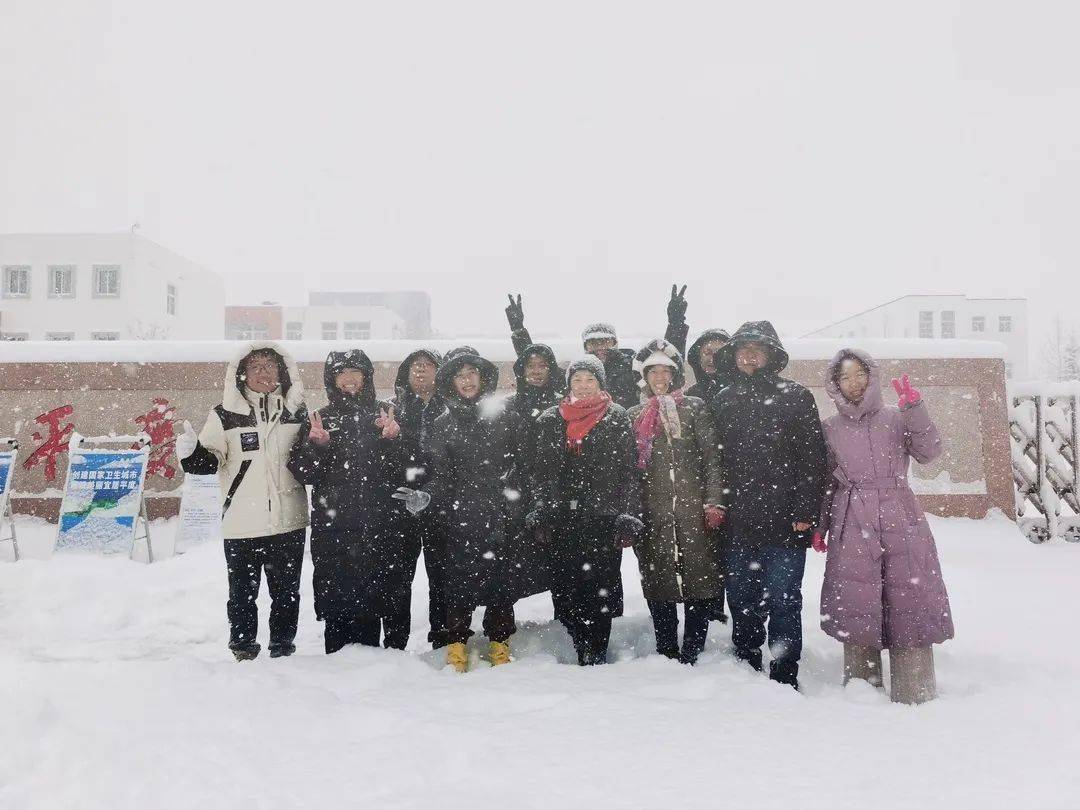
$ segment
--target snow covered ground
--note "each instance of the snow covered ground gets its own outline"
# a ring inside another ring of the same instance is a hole
[[[24,562],[0,565],[0,808],[11,808],[437,808],[906,808],[1080,808],[1080,655],[1076,644],[1080,601],[1080,547],[1059,542],[1031,546],[1004,517],[978,521],[932,518],[954,607],[958,638],[938,649],[939,701],[919,707],[896,706],[865,684],[841,688],[841,646],[818,630],[816,616],[823,559],[811,554],[806,579],[803,695],[772,683],[729,658],[730,630],[713,623],[708,652],[695,669],[652,655],[652,633],[631,553],[626,554],[627,617],[615,622],[611,666],[586,669],[566,665],[574,657],[565,632],[550,623],[550,601],[543,595],[518,604],[521,628],[513,640],[516,663],[457,676],[441,668],[442,656],[426,649],[426,587],[421,568],[414,591],[412,639],[408,653],[358,648],[325,657],[311,607],[308,567],[296,656],[236,664],[226,648],[224,563],[218,545],[205,545],[148,566],[127,559],[67,551],[49,556],[53,529],[39,523],[20,523]],[[157,523],[158,554],[167,557],[174,525]],[[267,601],[264,587],[259,609],[264,644]]]

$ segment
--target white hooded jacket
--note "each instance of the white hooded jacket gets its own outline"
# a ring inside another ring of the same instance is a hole
[[[199,444],[195,452],[180,463],[186,473],[201,474],[218,473],[223,501],[222,530],[225,539],[266,537],[305,528],[308,524],[308,505],[305,487],[297,482],[286,466],[291,448],[296,440],[306,413],[299,370],[293,358],[277,342],[257,341],[243,345],[227,366],[222,403],[211,411],[199,436]],[[270,394],[259,394],[246,388],[239,374],[240,363],[252,352],[266,349],[276,352],[282,361],[281,386]]]

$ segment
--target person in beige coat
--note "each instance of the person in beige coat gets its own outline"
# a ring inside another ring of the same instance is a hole
[[[211,411],[198,437],[188,423],[175,445],[184,473],[219,475],[223,497],[222,524],[229,585],[228,615],[230,626],[230,648],[237,660],[253,660],[262,649],[256,641],[258,619],[256,601],[264,569],[272,601],[270,621],[270,657],[292,655],[299,611],[299,589],[308,515],[307,491],[285,466],[306,414],[301,378],[295,362],[281,346],[272,342],[256,342],[242,346],[226,369],[222,402]]]
[[[641,377],[640,384],[648,398],[645,403],[629,410],[636,440],[644,530],[634,546],[639,562],[642,585],[653,619],[658,653],[688,664],[695,663],[704,645],[715,600],[723,594],[722,555],[716,531],[725,518],[720,454],[710,413],[703,399],[683,395],[683,361],[675,346],[664,340],[654,340],[638,353],[633,366]],[[681,651],[678,638],[677,603],[684,604],[684,631]]]

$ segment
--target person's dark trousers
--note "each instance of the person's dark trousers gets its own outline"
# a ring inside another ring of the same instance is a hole
[[[287,654],[292,651],[298,623],[301,573],[305,542],[305,529],[292,532],[257,538],[225,539],[224,549],[228,570],[229,596],[227,611],[230,627],[230,649],[243,651],[255,647],[258,627],[257,598],[260,588],[262,571],[265,570],[271,599],[269,624],[271,653]]]
[[[448,612],[446,570],[446,538],[441,526],[429,518],[423,524],[422,543],[424,563],[428,579],[429,609],[429,627],[428,640],[436,650],[448,644]]]
[[[606,663],[612,623],[611,619],[606,617],[601,618],[581,619],[570,605],[566,621],[569,633],[573,641],[579,665],[586,666],[597,665]]]
[[[401,594],[395,610],[391,615],[381,617],[381,621],[383,637],[383,646],[390,649],[404,650],[407,645],[411,630],[411,591]]]
[[[490,641],[506,642],[516,630],[514,607],[510,605],[490,605],[485,607],[483,621],[483,631]],[[472,633],[470,629],[473,614],[477,606],[461,605],[452,605],[448,611],[448,626],[447,635],[448,643],[466,643]]]
[[[331,654],[343,649],[346,645],[355,644],[366,646],[379,646],[380,623],[378,618],[351,615],[349,616],[327,616],[324,620],[324,644],[326,654]]]
[[[694,664],[704,648],[708,630],[708,624],[713,615],[714,600],[689,601],[684,604],[684,628],[681,652],[678,637],[678,617],[677,602],[647,601],[653,621],[657,645],[657,652],[670,658],[679,660],[685,663]]]
[[[802,598],[801,589],[806,553],[805,549],[776,546],[746,546],[735,541],[726,547],[724,557],[728,603],[732,618],[732,639],[736,657],[747,661],[757,669],[761,668],[761,647],[766,641],[766,621],[768,621],[768,642],[771,655],[770,678],[797,687],[798,664],[802,649],[802,629],[801,620]]]

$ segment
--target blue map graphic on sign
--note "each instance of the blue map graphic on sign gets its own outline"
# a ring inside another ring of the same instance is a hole
[[[147,457],[145,452],[126,450],[116,451],[82,450],[71,457],[67,487],[60,515],[58,545],[107,550],[119,550],[129,545],[132,540],[135,521],[141,504],[143,477]]]

